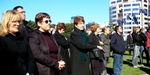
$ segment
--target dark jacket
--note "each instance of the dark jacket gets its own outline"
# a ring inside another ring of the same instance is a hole
[[[71,70],[72,74],[70,75],[89,75],[90,74],[89,71],[90,73],[89,66],[89,56],[87,54],[88,51],[96,48],[97,46],[96,45],[86,44],[84,42],[81,35],[77,30],[75,27],[73,32],[71,32],[70,39],[70,56],[71,64],[71,68],[72,72]],[[86,60],[82,60],[82,56],[79,55],[82,53],[82,52],[86,54]]]
[[[104,43],[103,47],[105,51],[104,55],[105,57],[109,57],[110,55],[110,50],[111,52],[110,47],[110,39],[109,35],[105,35],[103,32],[100,36],[101,41]]]
[[[103,55],[104,52],[103,51],[98,49],[97,51],[99,56],[99,59],[96,58],[93,51],[92,50],[88,53],[90,53],[91,62],[92,72],[94,74],[97,73],[95,74],[100,74],[106,69],[103,61],[104,57],[104,53]],[[100,42],[100,37],[99,39],[98,35],[96,35],[93,33],[92,32],[89,36],[88,41],[88,43],[95,45],[100,45],[99,40]]]
[[[20,30],[19,30],[22,36],[28,39],[30,34],[30,33],[34,32],[34,30],[28,26],[27,27],[28,21],[24,20],[23,21],[23,22],[21,26],[20,25]]]
[[[127,38],[127,44],[131,45],[132,43],[133,45],[133,40],[132,35],[128,35]]]
[[[147,37],[146,36],[144,33],[140,33],[139,35],[141,39],[140,44],[142,46],[146,46]]]
[[[118,34],[119,33],[114,33],[111,38],[111,40],[110,45],[113,52],[119,54],[124,54],[125,50],[125,46],[123,36]]]
[[[69,47],[69,42],[65,39],[66,38],[62,35],[57,31],[56,31],[53,36],[54,36],[57,42],[57,43],[60,47],[60,53],[63,58],[65,62],[66,63],[64,68],[63,69],[62,71],[61,69],[60,75],[69,75],[70,73],[70,61],[68,49]]]
[[[34,56],[35,60],[38,70],[39,75],[50,75],[50,67],[57,69],[58,69],[58,60],[56,60],[51,57],[50,56],[49,47],[47,43],[42,36],[42,32],[41,32],[37,30],[38,31],[36,31],[32,33],[31,34],[29,38],[29,43]],[[58,47],[57,43],[54,38],[50,33],[49,35],[53,40],[57,46]],[[60,54],[58,52],[58,59],[61,60],[62,60],[62,58]]]
[[[138,33],[133,32],[132,35],[133,39],[133,43],[136,45],[140,46],[140,41],[142,40]]]
[[[88,37],[88,43],[91,44],[96,45],[100,45],[99,41],[100,41],[99,37],[93,33],[91,33]],[[104,58],[104,54],[103,53],[105,52],[98,50],[99,58],[100,59]],[[96,58],[92,50],[88,53],[90,53],[90,58],[95,58],[96,60]]]
[[[33,74],[34,72],[35,64],[33,55],[29,45],[27,41],[24,37],[20,36],[19,32],[16,36],[15,36],[11,34],[9,34],[4,37],[0,37],[0,73],[6,75],[25,75],[28,71],[28,73]]]

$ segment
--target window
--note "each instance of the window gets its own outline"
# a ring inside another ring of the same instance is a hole
[[[117,9],[116,8],[116,7],[112,7],[111,10]]]
[[[145,7],[148,7],[146,6],[148,5],[144,4]]]
[[[132,9],[133,11],[140,10],[138,8],[134,8]]]
[[[124,27],[124,29],[131,29],[131,27]]]
[[[117,11],[113,11],[112,14],[115,14],[116,12]]]
[[[116,2],[114,1],[112,2],[110,3],[113,4]]]
[[[126,22],[126,24],[131,24],[131,22]]]
[[[117,0],[117,2],[121,2],[123,0]]]
[[[124,9],[124,13],[126,11],[131,11],[131,9]]]
[[[113,15],[112,18],[116,18],[116,15]]]
[[[139,6],[141,4],[137,3],[136,4],[132,4],[132,6]]]
[[[130,7],[132,5],[130,4],[125,4],[124,7]]]

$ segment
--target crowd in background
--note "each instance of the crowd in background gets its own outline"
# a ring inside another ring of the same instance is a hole
[[[26,20],[25,12],[22,6],[17,6],[12,10],[8,10],[3,14],[1,23],[0,28],[0,61],[1,59],[0,66],[0,73],[7,75],[108,75],[106,67],[109,61],[110,53],[112,50],[113,62],[113,75],[121,75],[123,62],[123,56],[125,51],[128,50],[130,55],[133,53],[132,63],[134,68],[144,66],[143,61],[143,53],[146,53],[147,66],[149,66],[150,52],[150,28],[147,29],[134,27],[127,37],[127,48],[126,48],[122,34],[123,31],[122,26],[115,26],[114,33],[111,33],[109,27],[104,27],[102,30],[103,34],[99,34],[100,30],[100,24],[95,23],[90,26],[91,33],[89,35],[85,32],[84,25],[85,21],[83,17],[79,16],[76,16],[73,23],[74,27],[70,33],[70,37],[64,37],[63,34],[66,29],[66,25],[62,22],[58,23],[55,29],[51,29],[51,19],[49,14],[45,12],[40,12],[35,15],[35,22],[37,26],[36,31],[26,25],[29,23]],[[140,65],[138,65],[138,55],[140,51]]]

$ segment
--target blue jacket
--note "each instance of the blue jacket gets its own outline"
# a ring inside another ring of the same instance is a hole
[[[113,52],[119,54],[123,54],[125,51],[125,46],[123,36],[118,34],[119,33],[114,33],[111,38],[111,43],[110,41],[111,48]]]

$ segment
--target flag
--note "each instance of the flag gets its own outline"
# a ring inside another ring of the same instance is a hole
[[[122,18],[122,23],[126,24],[126,18]]]
[[[135,23],[133,24],[138,24],[136,15],[133,13],[131,14],[133,15],[128,14],[127,16],[127,20],[131,20]]]
[[[136,15],[133,13],[132,13],[134,24],[138,24]]]
[[[142,8],[140,8],[140,13],[143,13],[147,15],[147,10]]]
[[[126,19],[124,18],[120,19],[122,18],[118,18],[117,21],[118,25],[126,24]]]
[[[120,18],[118,18],[117,21],[118,25],[122,25],[122,22]]]

